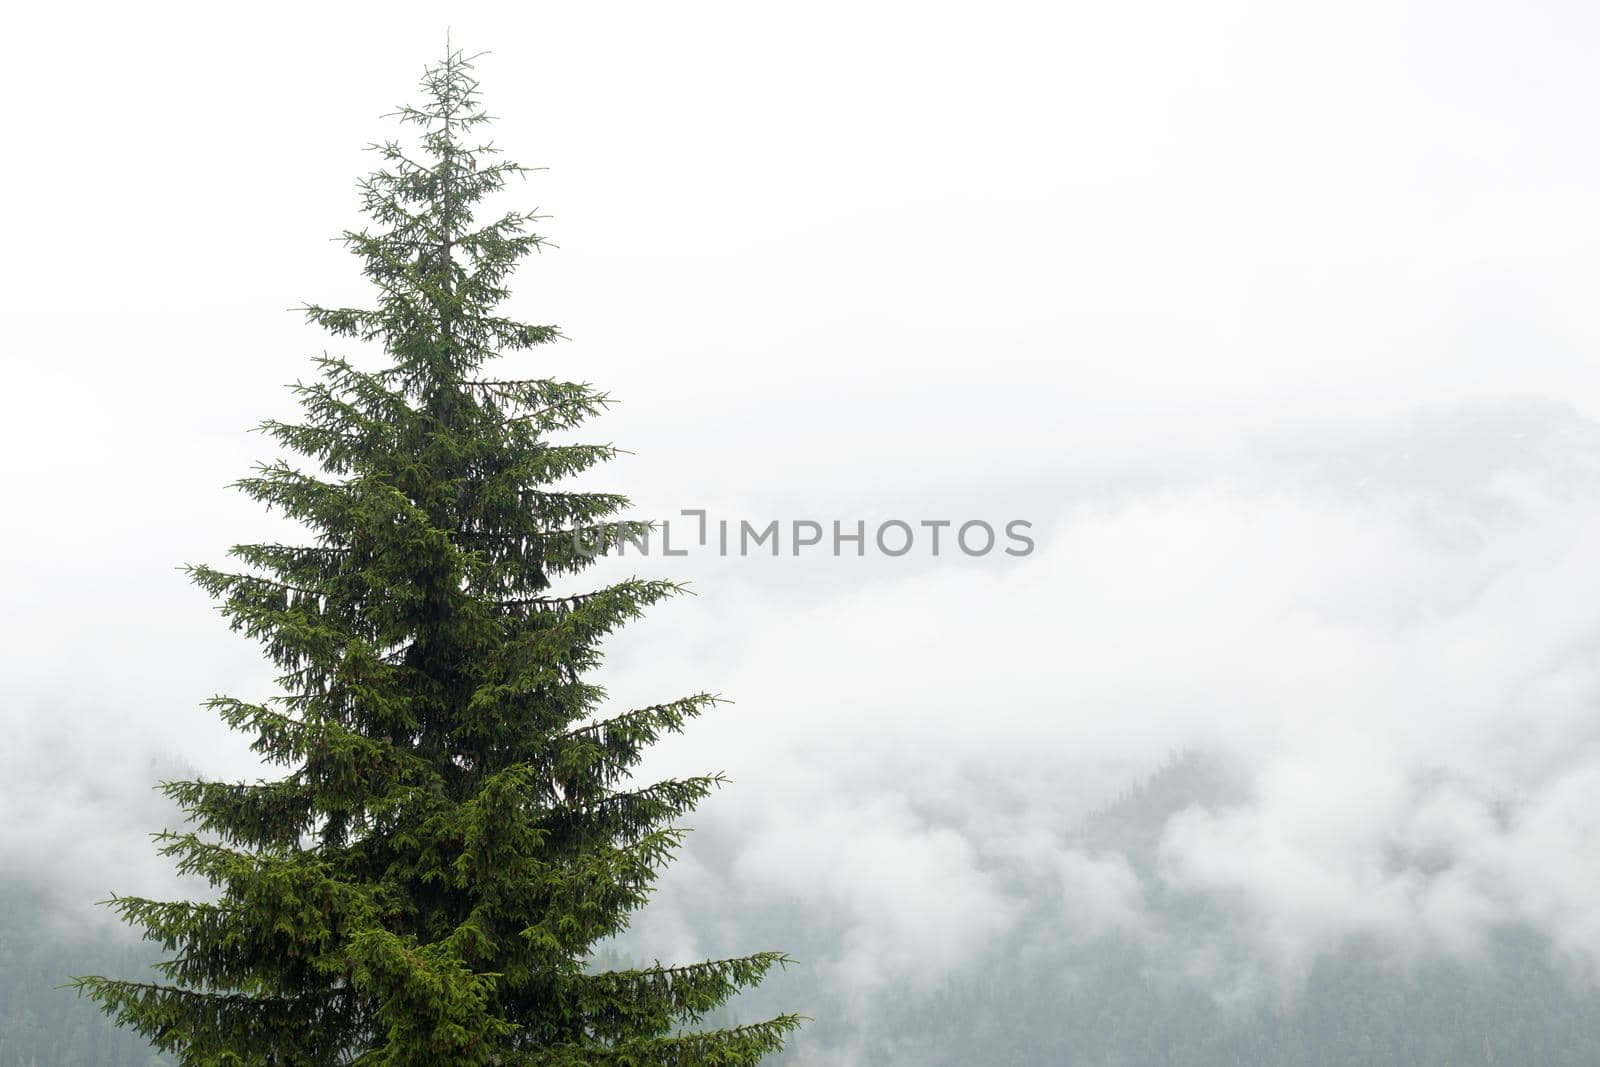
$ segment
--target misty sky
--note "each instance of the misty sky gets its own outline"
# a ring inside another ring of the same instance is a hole
[[[266,696],[271,673],[174,568],[278,527],[225,485],[271,451],[250,425],[291,410],[285,389],[329,343],[286,308],[363,299],[356,262],[328,238],[358,222],[354,182],[446,35],[476,50],[499,145],[536,172],[516,197],[546,210],[553,249],[519,273],[510,311],[571,336],[502,369],[595,381],[620,401],[589,433],[634,451],[601,473],[652,518],[694,506],[731,519],[1029,519],[1039,548],[1026,559],[630,559],[624,569],[692,579],[700,596],[665,605],[616,641],[605,679],[620,705],[710,688],[736,700],[654,757],[652,770],[727,770],[735,782],[693,821],[717,847],[685,856],[637,927],[639,950],[664,956],[745,949],[689,921],[694,898],[771,899],[836,921],[837,951],[808,964],[868,991],[959,971],[1041,901],[1081,928],[1139,930],[1150,880],[1232,899],[1250,915],[1251,960],[1203,979],[1225,989],[1288,988],[1316,955],[1354,932],[1420,952],[1468,955],[1495,923],[1530,922],[1581,965],[1600,965],[1600,659],[1600,138],[1600,8],[1502,0],[1485,3],[459,5],[53,8],[15,16],[5,65],[8,151],[6,492],[0,848],[74,901],[162,885],[147,784],[174,760],[214,775],[254,773],[246,749],[197,706],[213,692]],[[1240,778],[1239,802],[1183,812],[1166,825],[1155,875],[1072,843],[1067,827],[1181,750],[1215,752]]]

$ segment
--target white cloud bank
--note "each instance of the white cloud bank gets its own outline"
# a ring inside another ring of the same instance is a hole
[[[1593,846],[1600,809],[1600,434],[1558,405],[1513,404],[1382,425],[1332,427],[1253,447],[1251,473],[1065,508],[1034,558],[1002,570],[948,565],[801,608],[709,593],[720,626],[746,635],[730,663],[684,651],[683,676],[714,679],[740,702],[661,755],[658,767],[723,766],[737,781],[695,820],[727,853],[722,891],[827,919],[841,931],[828,967],[868,988],[889,980],[906,989],[972,965],[1031,908],[1058,901],[1065,936],[1153,927],[1149,895],[1191,891],[1230,907],[1230,976],[1199,968],[1206,982],[1290,987],[1315,958],[1355,935],[1371,935],[1397,955],[1442,952],[1466,958],[1498,924],[1531,922],[1578,959],[1600,963],[1600,851]],[[1219,755],[1237,776],[1238,796],[1177,812],[1161,826],[1152,866],[1074,836],[1083,815],[1185,748]],[[1211,931],[1160,929],[1172,960],[1214,957]],[[684,904],[670,875],[659,906],[667,913]]]

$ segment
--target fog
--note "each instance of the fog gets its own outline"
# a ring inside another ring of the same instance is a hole
[[[1582,4],[1187,4],[460,7],[448,15],[452,40],[477,50],[499,144],[536,172],[517,196],[548,211],[553,248],[518,274],[512,311],[571,337],[504,368],[595,381],[620,401],[589,433],[632,450],[596,477],[658,519],[694,507],[733,521],[1028,520],[1037,548],[1025,557],[912,554],[633,557],[602,569],[690,579],[695,590],[614,639],[604,679],[618,707],[708,689],[733,699],[652,756],[647,772],[725,771],[734,779],[690,820],[697,831],[620,948],[639,957],[687,958],[805,942],[804,986],[861,1004],[917,999],[986,968],[1028,928],[1060,952],[1112,934],[1144,946],[1149,972],[1230,1005],[1293,1001],[1319,961],[1359,941],[1401,972],[1438,959],[1484,968],[1498,931],[1531,929],[1577,989],[1600,963],[1600,659],[1600,265],[1600,149],[1586,131],[1600,88],[1600,15]],[[11,880],[48,887],[65,921],[90,922],[93,899],[168,886],[146,836],[168,817],[148,786],[176,766],[215,776],[259,774],[245,745],[197,707],[212,692],[265,696],[272,674],[175,570],[277,526],[224,486],[271,450],[249,426],[290,409],[285,390],[329,344],[286,308],[361,299],[357,266],[329,238],[357,222],[353,182],[447,30],[434,7],[288,5],[258,10],[41,8],[24,15],[1,79],[28,107],[10,123],[6,477],[0,840]],[[1083,828],[1138,782],[1186,758],[1203,760],[1215,788],[1163,816],[1140,847]],[[815,1025],[844,1063],[876,1025],[865,1016]],[[1186,927],[1160,903],[1175,896],[1214,903],[1224,918]]]

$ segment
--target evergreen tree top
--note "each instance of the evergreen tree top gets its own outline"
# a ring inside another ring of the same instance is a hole
[[[533,211],[509,211],[487,224],[475,225],[475,209],[488,197],[504,188],[509,177],[525,175],[530,169],[501,157],[494,143],[476,139],[477,130],[491,119],[482,108],[472,58],[456,50],[424,75],[425,105],[403,106],[391,115],[419,132],[417,150],[396,139],[370,145],[384,164],[360,183],[362,210],[377,227],[343,233],[344,242],[363,259],[363,270],[378,291],[379,306],[370,309],[309,307],[310,318],[336,335],[380,341],[414,382],[459,378],[500,353],[544,343],[560,336],[555,327],[525,325],[492,316],[492,309],[509,294],[504,284],[517,262],[546,242],[528,226],[544,217]]]

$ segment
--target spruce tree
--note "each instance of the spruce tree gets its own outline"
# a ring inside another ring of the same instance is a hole
[[[554,441],[608,403],[586,384],[487,375],[491,360],[559,339],[559,330],[497,315],[513,266],[542,245],[534,213],[510,212],[480,224],[473,216],[522,169],[482,141],[483,112],[471,58],[453,50],[423,80],[424,102],[396,113],[415,138],[374,145],[382,166],[359,185],[369,227],[342,235],[376,290],[372,308],[308,306],[308,318],[337,337],[382,347],[381,368],[325,355],[316,381],[295,386],[301,418],[262,426],[301,461],[264,463],[238,487],[306,529],[306,543],[235,545],[235,569],[188,568],[236,630],[259,640],[280,672],[278,695],[258,704],[222,695],[208,703],[284,775],[260,782],[174,781],[161,786],[189,814],[189,828],[157,835],[163,853],[215,888],[210,900],[167,902],[118,895],[108,903],[169,953],[154,983],[86,977],[76,987],[184,1065],[743,1065],[761,1060],[799,1023],[791,1014],[731,1029],[695,1029],[707,1013],[787,959],[779,953],[590,974],[585,965],[597,943],[622,930],[684,833],[674,823],[723,780],[716,775],[638,785],[630,775],[647,746],[715,703],[707,694],[611,714],[591,676],[603,637],[681,587],[667,581],[627,580],[575,595],[557,586],[593,561],[593,551],[641,534],[647,525],[622,519],[624,496],[560,487],[616,452],[609,446]]]

